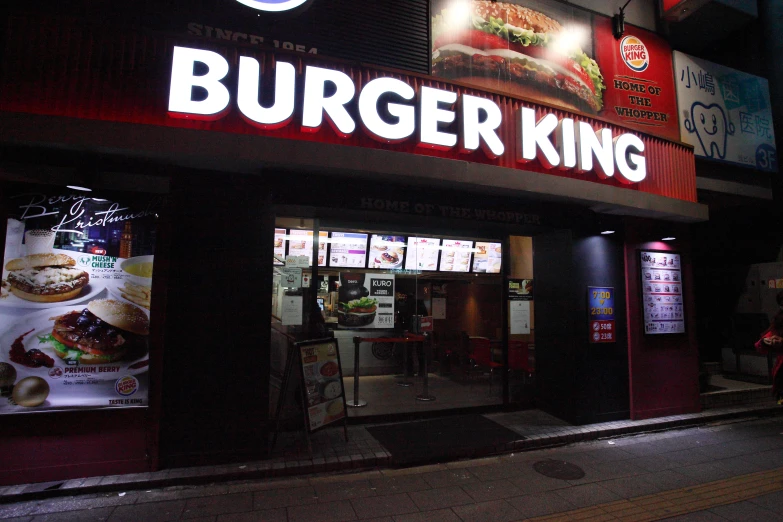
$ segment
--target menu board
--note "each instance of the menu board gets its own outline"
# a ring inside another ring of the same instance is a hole
[[[405,268],[409,270],[437,271],[438,256],[440,251],[440,239],[432,238],[409,237],[405,264]]]
[[[667,251],[640,251],[641,269],[642,295],[644,312],[645,334],[660,334],[685,333],[685,328],[681,259],[680,255]]]
[[[401,268],[404,256],[404,250],[406,246],[406,240],[404,236],[382,235],[374,235],[371,236],[370,247],[370,254],[368,262],[368,268],[385,269],[396,269]]]
[[[331,232],[331,246],[328,265],[331,267],[345,267],[364,268],[366,265],[367,249],[367,234],[342,232]]]
[[[473,248],[473,241],[445,239],[443,241],[442,251],[439,268],[440,271],[451,272],[469,272],[471,255]]]
[[[285,259],[285,253],[286,229],[280,229],[276,228],[274,235],[274,254],[275,258],[272,264],[280,266],[284,265],[284,262],[278,261],[278,259]]]
[[[476,242],[476,247],[474,251],[473,264],[473,273],[500,273],[502,258],[502,245],[499,243]]]
[[[6,414],[90,408],[146,406],[148,402],[150,312],[157,213],[162,212],[162,201],[152,196],[96,194],[90,198],[55,187],[37,189],[20,194],[7,194],[5,204],[9,211],[0,289],[0,414]]]
[[[291,230],[289,244],[289,256],[306,256],[309,261],[308,266],[312,266],[313,235],[313,231],[299,230]],[[326,266],[326,246],[328,238],[328,232],[319,232],[320,239],[318,253],[318,266]]]
[[[336,340],[297,343],[301,362],[302,376],[306,391],[306,414],[308,422],[308,429],[312,431],[345,418],[346,414],[343,381],[340,364],[339,352]]]

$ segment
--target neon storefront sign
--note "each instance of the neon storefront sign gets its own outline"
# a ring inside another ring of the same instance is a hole
[[[507,146],[496,132],[504,121],[500,107],[492,99],[423,86],[416,92],[410,84],[396,78],[380,77],[368,82],[357,92],[355,81],[343,72],[321,67],[305,66],[302,94],[298,92],[296,68],[291,63],[276,61],[272,103],[265,106],[259,103],[261,84],[261,66],[256,59],[242,55],[239,59],[237,84],[234,100],[242,116],[248,123],[263,129],[277,129],[291,124],[298,110],[301,132],[318,132],[326,122],[339,137],[348,138],[361,126],[366,135],[385,143],[396,143],[414,139],[417,146],[440,150],[457,150],[468,153],[481,149],[490,159],[503,155]],[[538,119],[533,108],[521,107],[517,113],[516,138],[517,162],[524,163],[537,160],[545,167],[595,173],[601,180],[613,177],[624,184],[638,183],[646,178],[647,172],[643,141],[636,134],[626,133],[613,137],[610,128],[594,129],[590,123],[548,114]],[[222,118],[230,110],[232,94],[224,82],[230,71],[229,61],[212,51],[181,47],[174,47],[168,109],[171,117],[210,120]],[[346,107],[354,102],[357,108],[358,123]],[[207,95],[194,99],[194,87],[200,88]],[[449,132],[445,128],[455,123],[457,132]],[[207,73],[195,75],[196,66]]]

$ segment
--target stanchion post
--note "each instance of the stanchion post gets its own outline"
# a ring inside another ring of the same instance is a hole
[[[436,400],[436,397],[429,394],[428,381],[428,359],[431,349],[431,338],[429,334],[425,334],[425,341],[420,341],[423,354],[423,393],[417,396],[415,400],[428,402]]]
[[[409,363],[408,344],[407,340],[403,338],[402,342],[403,354],[403,376],[402,380],[395,383],[399,386],[404,387],[408,387],[413,386],[413,382],[410,381]]]
[[[367,402],[359,399],[359,384],[360,362],[360,345],[362,341],[362,337],[356,336],[353,339],[355,347],[354,364],[354,396],[352,401],[347,402],[347,406],[357,408],[366,406]]]

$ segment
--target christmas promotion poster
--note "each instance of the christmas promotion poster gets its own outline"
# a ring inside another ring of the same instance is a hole
[[[157,216],[163,201],[149,195],[112,198],[104,194],[99,197],[58,187],[47,191],[18,193],[5,198],[9,213],[3,261],[0,303],[0,414],[106,407],[145,406],[148,398],[149,314]]]

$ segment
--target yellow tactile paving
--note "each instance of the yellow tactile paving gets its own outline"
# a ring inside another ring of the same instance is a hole
[[[776,491],[783,490],[783,467],[772,470],[753,473],[692,487],[688,487],[670,491],[623,500],[556,514],[529,519],[536,522],[554,522],[567,521],[590,522],[618,521],[625,522],[650,522],[746,500]]]

